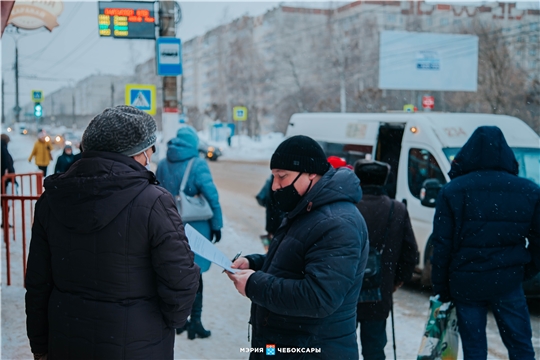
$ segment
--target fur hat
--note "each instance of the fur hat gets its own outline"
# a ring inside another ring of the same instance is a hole
[[[360,180],[360,185],[363,186],[367,185],[384,186],[386,183],[391,167],[390,165],[384,162],[376,161],[372,160],[360,159],[355,164],[354,171],[357,176]]]
[[[271,169],[280,169],[306,173],[324,175],[328,170],[330,165],[322,148],[316,141],[309,137],[301,135],[297,135],[287,139],[280,144],[272,156],[270,166]]]
[[[132,156],[140,153],[154,145],[156,142],[156,132],[157,128],[155,120],[148,114],[134,107],[124,105],[120,105],[113,108],[107,108],[100,114],[94,117],[84,132],[82,139],[82,147],[85,151],[103,151],[123,154],[127,156]]]

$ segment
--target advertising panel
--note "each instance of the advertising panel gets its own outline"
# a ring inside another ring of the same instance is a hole
[[[421,33],[401,31],[382,31],[380,38],[379,81],[379,88],[383,89],[406,90],[463,91],[477,92],[478,62],[478,37],[471,35],[430,33]]]

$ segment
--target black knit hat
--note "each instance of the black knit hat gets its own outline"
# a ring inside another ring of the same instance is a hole
[[[94,117],[84,132],[82,139],[82,148],[86,151],[103,151],[123,154],[129,156],[136,155],[149,148],[156,143],[156,132],[157,128],[156,123],[152,116],[134,107],[122,105],[111,108],[107,108],[100,114]]]
[[[311,138],[306,136],[298,135],[287,139],[280,144],[272,156],[270,166],[271,169],[280,169],[312,174],[317,174],[322,175],[326,173],[330,166],[323,150],[317,142]]]
[[[391,167],[388,163],[371,160],[361,159],[355,163],[354,171],[357,176],[360,180],[360,186],[368,185],[385,186]]]

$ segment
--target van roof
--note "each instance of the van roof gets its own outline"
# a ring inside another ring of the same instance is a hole
[[[468,139],[475,129],[481,126],[497,126],[502,130],[509,145],[513,147],[525,147],[540,148],[540,137],[526,124],[520,119],[505,115],[462,113],[438,113],[423,112],[419,113],[304,113],[294,114],[291,118],[290,123],[295,125],[290,126],[287,132],[288,136],[303,134],[311,136],[318,140],[333,142],[348,142],[362,144],[375,144],[379,123],[399,124],[418,127],[420,131],[424,127],[430,127],[441,141],[442,147],[461,147]],[[350,136],[351,127],[358,134],[358,127],[364,123],[366,128],[361,131],[363,135],[363,141],[357,136]]]

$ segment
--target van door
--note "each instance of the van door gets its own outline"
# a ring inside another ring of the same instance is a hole
[[[404,124],[381,123],[379,127],[378,139],[375,154],[375,160],[385,162],[391,166],[391,170],[386,185],[386,189],[388,196],[394,199],[396,194],[397,182],[397,176],[401,150],[401,146],[404,130]]]

